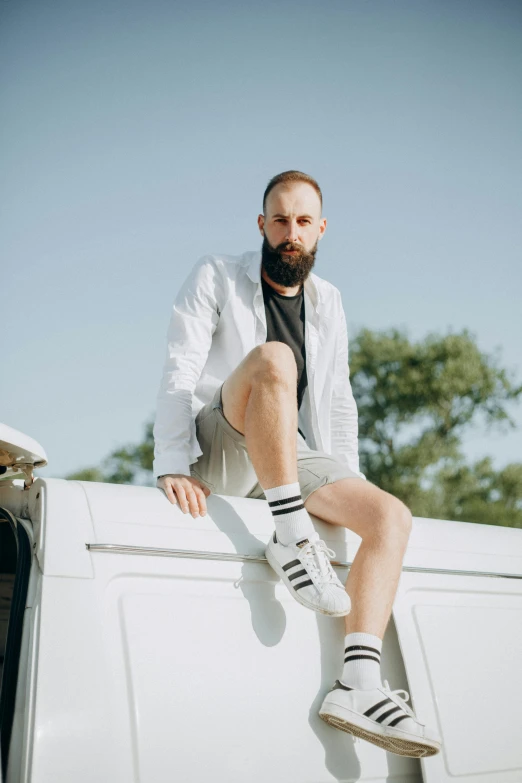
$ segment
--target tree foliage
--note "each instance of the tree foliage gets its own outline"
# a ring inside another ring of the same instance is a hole
[[[350,343],[350,378],[359,413],[359,447],[361,468],[367,479],[404,501],[416,516],[522,527],[522,463],[511,464],[499,471],[495,470],[489,456],[467,466],[461,450],[462,437],[477,426],[506,430],[516,427],[508,409],[522,395],[522,385],[517,385],[508,371],[499,366],[498,357],[481,353],[473,336],[466,330],[459,334],[451,333],[444,336],[430,334],[421,341],[412,342],[405,332],[395,329],[379,332],[362,329]],[[120,448],[109,455],[99,468],[89,468],[67,477],[73,479],[130,483],[151,483],[153,452],[152,422],[148,422],[141,443]]]
[[[512,428],[516,425],[508,411],[509,406],[522,395],[522,385],[516,385],[506,370],[498,366],[498,358],[480,352],[473,337],[467,330],[442,336],[431,334],[417,343],[410,341],[404,332],[395,329],[378,333],[363,328],[352,342],[350,360],[352,389],[358,406],[361,468],[369,480],[404,501],[416,516],[522,526],[522,463],[510,465],[496,473],[489,457],[467,467],[461,451],[462,436],[480,423],[489,430],[493,427]]]

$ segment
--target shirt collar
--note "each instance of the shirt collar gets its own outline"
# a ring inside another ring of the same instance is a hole
[[[261,251],[256,251],[248,254],[250,256],[250,260],[248,264],[247,274],[254,283],[259,283],[261,280]]]

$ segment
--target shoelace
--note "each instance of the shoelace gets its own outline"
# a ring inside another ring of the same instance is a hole
[[[392,691],[387,680],[384,680],[384,686],[382,690],[386,692],[387,694],[396,696],[397,699],[400,703],[402,708],[415,719],[416,723],[418,721],[411,708],[406,702],[408,702],[410,698],[409,693],[403,689],[399,689]],[[399,696],[400,693],[404,694],[404,697]]]
[[[338,581],[334,571],[330,563],[330,559],[335,557],[335,552],[328,548],[322,539],[315,542],[310,542],[302,548],[299,556],[309,571],[320,578],[323,583],[334,583]]]

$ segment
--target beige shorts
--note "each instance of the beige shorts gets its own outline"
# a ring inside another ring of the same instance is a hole
[[[199,411],[196,418],[196,430],[198,441],[203,453],[196,462],[190,466],[191,475],[198,479],[213,492],[224,495],[265,499],[265,495],[258,481],[247,451],[245,437],[228,422],[223,414],[220,387],[216,392],[212,400]],[[297,457],[298,477],[303,500],[320,487],[344,478],[361,478],[347,466],[331,455],[310,449],[301,435],[297,432]]]

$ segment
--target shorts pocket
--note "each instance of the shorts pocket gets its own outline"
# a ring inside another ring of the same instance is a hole
[[[235,429],[228,421],[224,415],[223,411],[218,407],[216,407],[215,410],[219,421],[219,425],[225,434],[226,434],[235,442],[241,445],[246,448],[246,442],[244,434]]]

